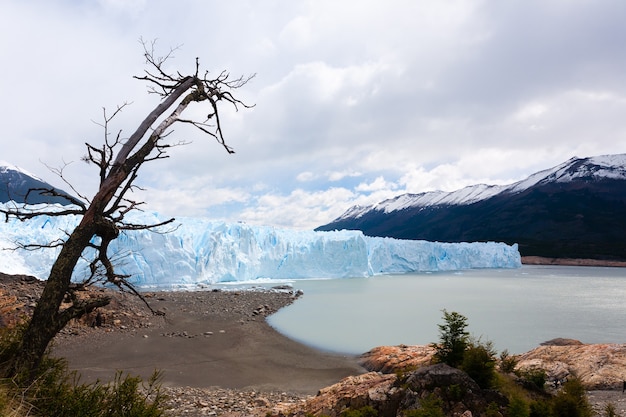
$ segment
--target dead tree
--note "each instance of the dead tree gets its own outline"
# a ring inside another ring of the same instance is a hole
[[[45,287],[23,336],[19,353],[5,373],[32,379],[52,339],[70,321],[109,303],[110,298],[82,299],[76,295],[79,287],[103,279],[122,288],[132,289],[126,276],[118,274],[107,250],[110,243],[124,230],[149,229],[169,223],[172,219],[157,225],[133,224],[126,221],[126,215],[141,204],[130,198],[139,169],[144,163],[165,158],[167,149],[171,146],[165,140],[171,126],[177,123],[190,124],[216,140],[229,153],[235,152],[225,143],[218,107],[223,104],[248,107],[231,93],[246,84],[253,76],[231,79],[226,71],[211,78],[208,72],[201,73],[197,58],[194,73],[187,76],[166,73],[163,65],[172,53],[162,58],[155,57],[154,50],[143,43],[148,68],[143,75],[134,77],[149,83],[150,92],[161,96],[161,102],[147,116],[127,140],[122,140],[119,133],[113,138],[109,137],[109,121],[126,106],[119,107],[110,118],[105,114],[104,124],[105,142],[100,148],[87,144],[86,162],[95,164],[99,170],[99,189],[92,198],[64,196],[73,204],[62,208],[32,208],[22,206],[4,211],[5,216],[14,216],[24,221],[40,215],[59,216],[74,214],[82,216],[80,222],[63,240],[47,246],[61,246],[60,252],[51,268]],[[183,113],[192,103],[200,103],[208,108],[206,121],[199,121],[181,118]],[[89,255],[90,275],[79,285],[72,282],[72,275],[80,259]],[[53,194],[55,190],[38,190]]]

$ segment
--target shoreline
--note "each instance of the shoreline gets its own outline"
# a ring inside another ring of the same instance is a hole
[[[543,265],[566,266],[582,266],[605,267],[626,267],[626,261],[614,261],[579,258],[552,258],[536,256],[522,256],[521,261],[523,265]]]
[[[79,372],[85,382],[111,379],[119,369],[147,379],[155,370],[163,371],[163,387],[221,388],[228,389],[290,392],[301,395],[314,395],[322,388],[334,384],[345,377],[365,372],[357,355],[342,355],[321,351],[288,338],[270,326],[264,318],[294,301],[296,297],[291,293],[272,291],[210,291],[150,293],[148,300],[155,310],[164,312],[166,316],[152,316],[146,307],[138,311],[137,301],[125,295],[123,301],[112,309],[121,308],[126,310],[122,316],[131,322],[114,319],[101,328],[69,328],[55,340],[52,351],[55,356],[66,358],[71,369]],[[128,311],[129,303],[134,307]]]
[[[297,300],[297,293],[271,290],[217,291],[205,290],[190,292],[157,292],[144,294],[155,310],[165,312],[166,316],[154,316],[137,297],[113,291],[113,303],[100,311],[105,320],[101,327],[91,327],[93,316],[71,324],[55,339],[52,351],[55,356],[65,357],[72,369],[80,373],[82,383],[111,380],[117,371],[148,378],[156,368],[164,371],[162,386],[168,398],[166,416],[236,415],[264,416],[278,404],[296,405],[346,377],[365,373],[361,355],[336,355],[311,348],[282,335],[267,323],[266,317]],[[16,294],[20,311],[28,310],[42,283],[28,278],[4,275],[0,281],[0,290]],[[620,411],[626,409],[626,398],[617,390],[592,390],[587,392],[595,409],[601,411],[608,402],[617,405]]]

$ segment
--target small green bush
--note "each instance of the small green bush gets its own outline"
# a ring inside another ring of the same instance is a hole
[[[522,398],[517,396],[513,396],[509,401],[507,416],[510,417],[530,417],[530,408],[528,403]]]
[[[552,417],[551,406],[549,402],[545,400],[535,400],[530,403],[530,412],[529,417]]]
[[[459,401],[464,397],[466,393],[466,389],[462,386],[457,384],[452,384],[448,386],[446,390],[447,394],[447,398],[448,398],[453,401]]]
[[[404,417],[445,417],[443,409],[443,401],[434,394],[430,394],[420,400],[420,409],[408,410],[404,413]]]
[[[365,406],[358,409],[347,409],[341,412],[340,415],[342,417],[377,417],[378,413],[373,407],[369,406]]]
[[[593,413],[591,406],[588,401],[584,387],[579,378],[572,378],[564,383],[563,388],[560,392],[556,394],[552,400],[552,413],[554,417],[591,417]]]
[[[513,373],[518,363],[518,360],[516,356],[510,354],[506,349],[500,353],[500,361],[499,368],[501,372],[506,373]]]
[[[485,412],[485,417],[501,417],[502,415],[500,412],[500,407],[494,402],[490,402]]]
[[[13,327],[6,327],[0,328],[0,374],[3,376],[7,376],[7,369],[10,365],[12,360],[17,354],[20,348],[22,335],[26,327],[26,323],[20,323]]]
[[[547,377],[545,370],[539,369],[534,369],[530,370],[525,370],[517,372],[517,375],[528,382],[534,387],[542,391],[545,389],[545,385]]]
[[[163,406],[166,399],[161,390],[161,374],[156,371],[146,383],[140,378],[118,373],[110,383],[105,384],[99,381],[91,384],[80,383],[80,376],[75,372],[69,372],[66,361],[45,355],[34,380],[26,385],[18,378],[7,378],[0,380],[0,416],[9,415],[20,415],[54,417],[78,416],[87,417],[159,417],[164,415]],[[7,366],[18,351],[24,326],[18,326],[12,329],[0,329],[0,369],[6,376]]]
[[[456,312],[449,312],[444,309],[443,314],[444,324],[438,325],[440,335],[440,339],[439,343],[430,345],[436,350],[433,358],[436,362],[443,363],[453,367],[459,367],[463,360],[464,353],[468,345],[469,334],[466,330],[467,324],[467,318]]]
[[[495,357],[496,353],[491,342],[483,342],[476,340],[469,343],[467,348],[464,353],[462,362],[460,368],[470,376],[480,387],[484,389],[492,387],[495,381],[496,374],[495,367],[496,362]]]
[[[34,388],[28,391],[31,402],[41,415],[56,417],[68,416],[103,417],[158,417],[163,416],[162,408],[165,398],[161,392],[160,384],[161,376],[160,372],[155,372],[144,385],[141,378],[122,374],[118,372],[112,382],[108,384],[104,384],[99,381],[92,384],[81,384],[78,376],[74,373],[68,373],[64,364],[50,369],[48,373],[35,383]]]

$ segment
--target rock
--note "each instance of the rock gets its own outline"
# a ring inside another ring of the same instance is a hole
[[[381,374],[377,372],[370,372],[360,375],[347,377],[338,383],[320,390],[318,395],[307,401],[301,406],[287,414],[296,415],[325,415],[331,417],[338,417],[346,408],[357,409],[366,406],[370,406],[379,411],[379,415],[385,415],[394,416],[404,390],[395,386],[397,376],[392,374]]]
[[[541,346],[560,346],[579,345],[583,345],[583,343],[579,341],[574,339],[562,338],[554,338],[556,339],[551,339],[551,340],[540,343]]]
[[[287,291],[292,289],[292,285],[277,285],[270,288],[274,289],[272,290]]]
[[[361,365],[368,370],[386,373],[403,372],[409,370],[413,370],[431,363],[435,351],[434,347],[422,345],[414,345],[410,346],[404,345],[386,346],[377,347],[361,355]]]
[[[423,367],[410,373],[404,383],[408,390],[408,394],[400,405],[401,410],[419,409],[421,407],[420,400],[433,393],[442,400],[442,407],[445,415],[461,415],[468,412],[480,415],[486,410],[490,403],[494,403],[503,408],[508,404],[508,400],[502,395],[495,391],[481,389],[475,381],[462,371],[444,364],[437,364]]]
[[[558,338],[547,342],[529,352],[519,355],[517,369],[522,370],[529,370],[542,369],[546,372],[548,382],[565,380],[573,375],[578,375],[586,389],[592,390],[613,389],[622,389],[622,384],[626,379],[626,344],[583,344],[577,340]],[[361,356],[361,363],[367,370],[387,373],[404,372],[430,364],[434,351],[433,347],[420,345],[412,346],[400,345],[398,346],[383,346],[375,348]]]
[[[379,416],[393,417],[405,414],[409,410],[421,409],[424,399],[434,395],[442,400],[441,405],[445,415],[467,416],[483,415],[489,405],[494,403],[503,411],[509,401],[502,395],[492,390],[483,390],[464,372],[444,364],[437,364],[422,367],[416,370],[408,372],[401,377],[395,374],[385,374],[374,372],[348,377],[336,384],[321,390],[316,397],[311,398],[302,405],[295,406],[290,410],[282,410],[282,416],[304,416],[308,415],[338,417],[347,409],[357,410],[367,406],[373,408]]]
[[[519,356],[517,369],[524,370],[542,369],[546,372],[548,382],[566,379],[574,375],[580,378],[585,388],[589,390],[622,389],[622,384],[626,379],[626,344],[571,344],[567,345],[555,345],[541,346]]]
[[[255,399],[254,398],[253,403],[255,407],[270,408],[272,405],[270,401],[267,398],[263,397],[259,397]]]

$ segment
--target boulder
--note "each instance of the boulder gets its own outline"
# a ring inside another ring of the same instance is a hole
[[[422,367],[416,370],[406,372],[403,376],[374,372],[348,377],[336,384],[321,390],[318,395],[308,400],[302,405],[298,405],[290,410],[281,410],[279,414],[283,416],[323,416],[338,417],[347,409],[357,410],[367,406],[375,410],[378,416],[391,417],[404,415],[407,410],[421,409],[424,402],[433,397],[439,398],[441,407],[446,415],[482,415],[490,404],[495,403],[503,410],[507,403],[506,398],[494,391],[481,389],[468,375],[461,371],[444,364],[437,364]]]
[[[548,383],[556,383],[564,381],[574,375],[580,378],[586,389],[593,390],[621,389],[626,377],[626,344],[586,344],[572,339],[558,338],[543,343],[539,347],[518,356],[517,370],[534,370],[541,369],[545,371]],[[374,348],[361,356],[361,363],[367,370],[387,373],[401,373],[416,369],[431,364],[435,350],[431,346],[419,345],[412,346],[401,345],[397,346],[383,346]]]
[[[565,338],[556,338],[540,343],[541,346],[558,346],[579,345],[584,345],[581,341],[573,339]]]
[[[306,401],[305,406],[299,406],[297,412],[287,413],[293,415],[309,415],[337,417],[346,409],[358,409],[369,406],[377,410],[380,416],[396,416],[396,411],[405,390],[395,386],[397,379],[396,375],[390,374],[383,374],[376,372],[370,372],[360,375],[347,377],[338,383],[322,389],[316,396]]]
[[[557,383],[573,376],[578,376],[587,390],[608,390],[621,389],[623,383],[626,379],[626,344],[569,344],[565,345],[552,345],[540,346],[530,351],[518,356],[517,370],[532,370],[541,369],[545,371],[549,383]]]
[[[441,400],[441,405],[445,415],[470,415],[482,415],[487,409],[491,403],[497,404],[500,408],[505,408],[509,401],[498,392],[491,390],[482,390],[477,383],[464,372],[456,368],[451,367],[445,364],[434,364],[436,365],[425,366],[415,371],[409,373],[403,384],[406,389],[406,393],[400,405],[400,410],[406,410],[419,409],[424,398],[434,395]]]
[[[399,345],[397,346],[383,346],[377,347],[361,355],[360,361],[362,366],[368,370],[387,373],[403,372],[413,370],[432,363],[432,358],[435,352],[434,348],[428,345]]]

